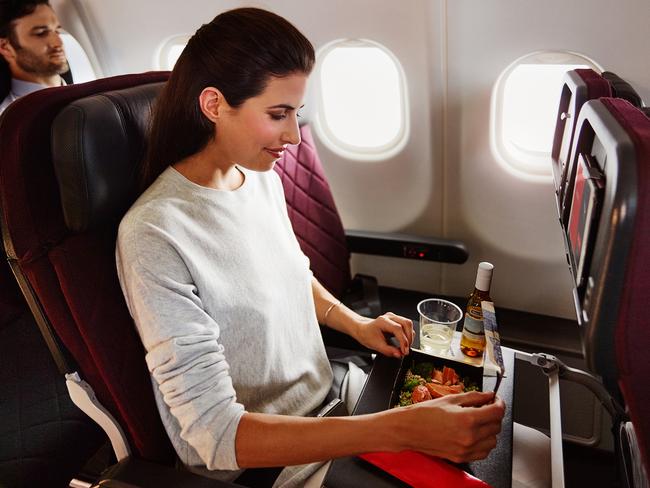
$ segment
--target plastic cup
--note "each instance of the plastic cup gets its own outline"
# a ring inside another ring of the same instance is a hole
[[[419,314],[420,330],[420,345],[422,349],[437,352],[445,353],[449,350],[453,335],[458,323],[463,316],[461,309],[453,303],[443,299],[433,298],[423,300],[418,304],[417,309]]]

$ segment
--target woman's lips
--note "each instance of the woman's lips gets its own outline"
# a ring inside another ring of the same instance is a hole
[[[265,148],[266,151],[274,157],[276,158],[280,158],[282,155],[284,151],[284,148]]]

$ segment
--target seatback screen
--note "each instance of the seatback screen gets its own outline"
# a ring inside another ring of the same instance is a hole
[[[604,176],[600,170],[594,158],[586,154],[578,154],[575,182],[567,231],[570,250],[571,264],[577,289],[582,288],[587,278],[591,256],[593,250],[597,227],[603,200]]]

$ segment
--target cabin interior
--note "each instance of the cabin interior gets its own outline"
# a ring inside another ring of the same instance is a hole
[[[75,174],[65,176],[57,165],[69,126],[54,118],[68,106],[101,93],[163,83],[193,32],[220,12],[243,6],[263,7],[289,19],[313,42],[318,58],[301,112],[305,150],[280,168],[295,233],[320,274],[365,313],[390,310],[418,321],[415,304],[426,297],[444,296],[464,310],[480,261],[495,264],[491,291],[503,346],[527,353],[545,353],[597,380],[560,380],[561,415],[549,408],[549,377],[536,365],[518,360],[512,373],[512,419],[550,435],[552,418],[560,417],[564,466],[562,486],[648,487],[650,431],[636,420],[650,414],[643,405],[648,367],[640,352],[650,339],[648,319],[638,312],[647,283],[632,271],[648,269],[643,218],[650,209],[643,196],[650,165],[650,116],[645,104],[650,98],[650,66],[647,61],[649,3],[645,0],[512,1],[414,0],[407,3],[376,0],[309,2],[274,0],[259,2],[189,0],[185,2],[50,0],[63,28],[72,86],[34,93],[14,103],[0,120],[0,203],[6,260],[0,279],[0,418],[0,486],[214,486],[204,479],[183,478],[166,451],[141,447],[126,424],[121,426],[126,451],[116,449],[105,432],[70,400],[70,375],[78,371],[101,399],[114,398],[105,408],[120,420],[130,415],[113,395],[111,379],[101,386],[91,382],[117,354],[121,361],[112,379],[143,368],[136,350],[118,351],[120,342],[106,330],[92,338],[93,314],[103,313],[102,323],[118,320],[130,325],[115,290],[114,270],[98,258],[114,250],[114,224],[109,231],[102,202],[78,200],[60,186],[67,176],[72,187],[85,183]],[[592,227],[576,227],[577,179],[591,168],[600,199],[587,215]],[[112,171],[127,180],[137,152],[115,139],[108,157],[125,156]],[[287,188],[294,186],[336,218],[305,216],[300,197],[291,201]],[[641,446],[621,447],[620,425],[631,419]],[[85,287],[85,291],[59,308],[47,299]],[[323,187],[300,187],[298,175],[309,170]],[[66,256],[74,256],[76,267],[69,282],[62,276]],[[105,293],[115,297],[93,310],[84,303]],[[24,134],[34,135],[46,148],[25,147]],[[147,443],[155,444],[160,427],[154,418]],[[140,138],[143,121],[135,116],[129,129]],[[110,340],[111,353],[105,358],[96,346]],[[613,418],[604,396],[620,404]],[[80,324],[74,339],[62,323]],[[626,351],[640,356],[629,364],[621,357]],[[150,105],[156,93],[137,94]],[[126,459],[142,460],[119,472]],[[100,134],[103,118],[87,134]],[[143,375],[133,388],[148,388]],[[576,231],[586,244],[576,245]],[[39,183],[23,190],[32,178]],[[637,344],[627,334],[639,334]]]

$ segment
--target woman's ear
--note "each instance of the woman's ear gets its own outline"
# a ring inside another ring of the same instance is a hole
[[[199,94],[199,104],[202,112],[211,122],[216,123],[219,118],[223,113],[227,106],[227,103],[221,92],[216,87],[207,87]]]

